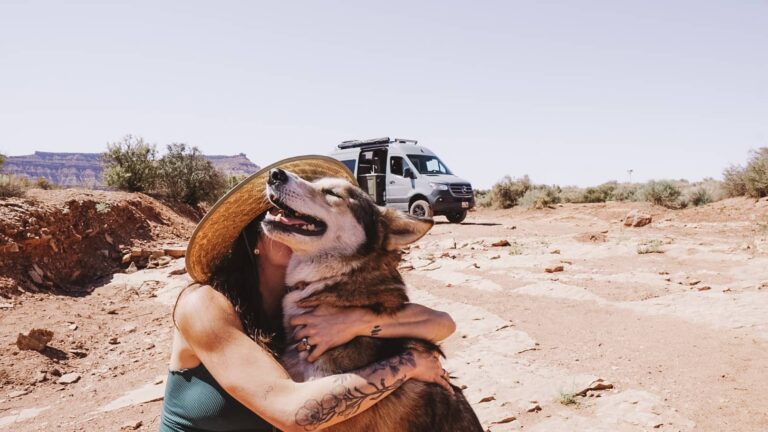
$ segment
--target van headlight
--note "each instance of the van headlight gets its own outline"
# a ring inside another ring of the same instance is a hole
[[[432,188],[433,189],[443,191],[448,190],[448,186],[447,184],[433,183],[431,182],[429,183]]]

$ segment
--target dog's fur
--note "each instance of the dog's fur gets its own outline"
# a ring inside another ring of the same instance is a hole
[[[306,311],[303,306],[319,303],[339,307],[366,307],[379,314],[390,314],[401,310],[408,301],[403,280],[397,269],[400,259],[400,248],[421,238],[432,226],[432,220],[418,219],[395,210],[378,207],[368,195],[345,180],[329,178],[308,182],[290,173],[283,172],[267,186],[268,197],[279,208],[287,209],[288,214],[316,223],[305,225],[311,232],[305,232],[280,222],[281,216],[268,215],[262,225],[266,235],[290,246],[295,251],[288,265],[287,285],[295,288],[285,296],[283,304],[286,333],[290,339],[294,329],[289,326],[290,318]],[[454,386],[455,394],[451,394],[438,385],[409,380],[371,408],[327,430],[332,431],[397,432],[448,431],[479,432],[483,429],[460,389]],[[344,345],[329,350],[313,363],[306,362],[307,353],[297,351],[295,340],[288,341],[286,350],[281,359],[294,380],[303,381],[357,369],[400,354],[409,349],[423,351],[440,352],[438,347],[426,341],[406,338],[394,339],[367,337],[358,337]]]

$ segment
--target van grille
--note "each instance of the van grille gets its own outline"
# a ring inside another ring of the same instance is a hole
[[[451,184],[450,189],[453,195],[460,197],[470,197],[473,195],[472,188],[470,184]]]

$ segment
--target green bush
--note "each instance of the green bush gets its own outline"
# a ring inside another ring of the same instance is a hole
[[[158,162],[159,185],[164,192],[170,197],[184,202],[191,205],[196,205],[201,202],[213,202],[228,190],[228,180],[209,161],[205,159],[197,147],[191,146],[181,143],[175,143],[167,146],[167,152]]]
[[[158,178],[157,155],[155,145],[146,143],[142,138],[128,135],[121,141],[108,144],[108,150],[101,156],[104,163],[103,179],[105,184],[116,189],[132,192],[149,192],[154,190]]]
[[[697,188],[690,191],[687,198],[688,203],[694,206],[699,206],[703,205],[708,204],[714,201],[713,197],[709,190],[702,186]]]
[[[768,196],[768,147],[764,147],[751,152],[751,156],[744,171],[744,179],[746,190],[746,195],[755,198],[760,198]]]
[[[519,201],[519,204],[528,208],[541,209],[557,204],[561,202],[560,194],[560,188],[555,186],[551,187],[547,186],[537,186],[528,190]]]
[[[474,194],[477,207],[483,207],[487,208],[492,206],[492,203],[490,190],[485,190],[475,189]]]
[[[662,180],[660,181],[650,181],[642,188],[641,193],[644,200],[649,202],[669,208],[678,208],[685,207],[685,205],[681,200],[682,191],[680,189],[674,182],[667,180]]]
[[[611,194],[608,201],[637,201],[641,200],[640,192],[641,186],[635,183],[622,183],[616,185]]]
[[[495,184],[494,184],[490,192],[490,201],[492,206],[497,208],[506,209],[510,208],[518,204],[518,202],[532,186],[529,177],[526,175],[518,179],[513,179],[508,175]]]

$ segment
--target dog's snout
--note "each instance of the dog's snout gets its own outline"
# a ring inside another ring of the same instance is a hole
[[[277,168],[270,170],[268,182],[269,185],[275,185],[280,183],[284,183],[288,181],[288,175],[284,170]]]

